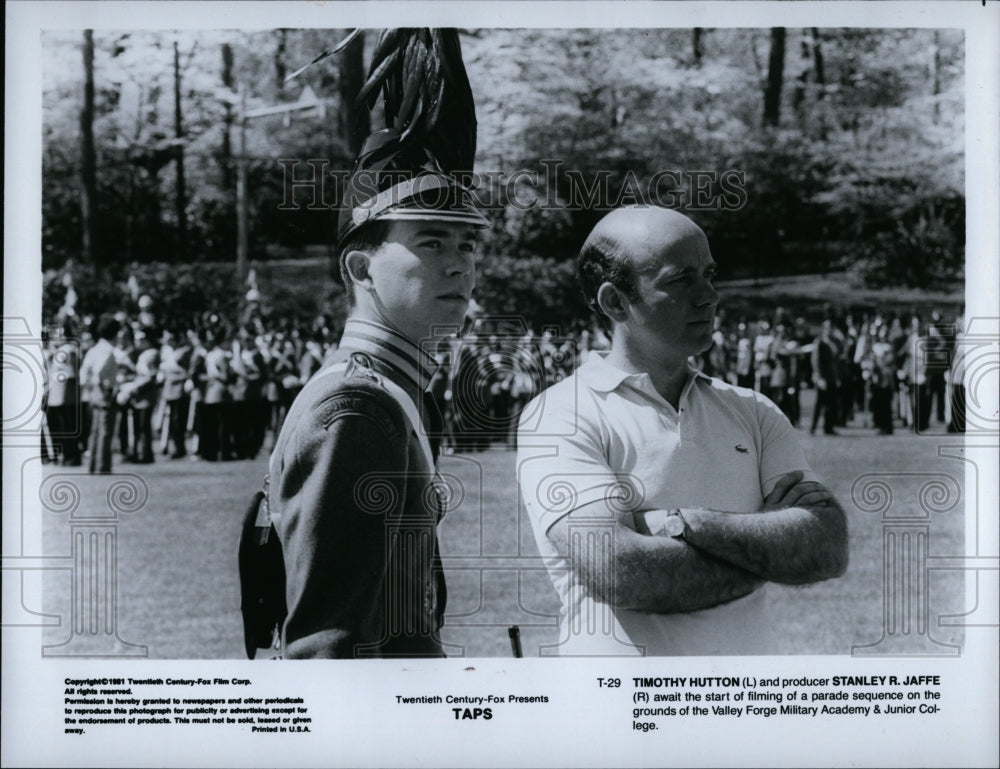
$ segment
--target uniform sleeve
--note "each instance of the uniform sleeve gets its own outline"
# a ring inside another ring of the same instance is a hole
[[[518,468],[520,489],[525,508],[535,529],[545,533],[556,522],[577,508],[605,499],[623,495],[623,485],[609,466],[599,430],[577,406],[576,399],[564,399],[549,390],[524,409],[518,435]],[[537,417],[539,406],[542,410],[541,416]]]
[[[387,564],[387,522],[403,511],[407,462],[407,438],[399,416],[368,393],[338,392],[326,398],[301,418],[283,453],[277,488],[282,516],[277,525],[285,560],[288,614],[284,629],[285,653],[288,658],[354,658],[357,646],[379,641],[383,626],[384,586]]]
[[[117,358],[114,354],[108,355],[100,369],[98,376],[100,388],[108,393],[114,393],[118,390],[117,380],[120,369]]]
[[[760,464],[761,494],[766,498],[781,476],[794,471],[802,471],[804,481],[816,481],[817,477],[808,463],[803,452],[796,432],[786,417],[774,403],[764,396],[755,394],[755,405],[761,438]]]
[[[79,381],[81,389],[86,389],[91,386],[93,375],[93,370],[92,359],[89,354],[85,354],[81,362],[79,372]]]
[[[194,352],[189,363],[188,373],[188,377],[193,380],[198,387],[203,387],[206,376],[206,366],[205,355],[200,352]]]

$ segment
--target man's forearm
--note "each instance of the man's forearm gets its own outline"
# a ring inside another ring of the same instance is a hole
[[[570,515],[553,524],[547,533],[559,551],[568,560],[589,593],[599,600],[620,608],[663,613],[685,612],[712,607],[749,594],[764,582],[757,575],[678,540],[670,538],[646,536],[619,522],[603,501],[581,509],[580,516]],[[604,523],[595,527],[595,519]]]
[[[681,509],[686,525],[684,537],[694,547],[750,572],[765,580],[788,584],[804,584],[841,576],[847,566],[847,535],[843,512],[835,502],[812,507],[793,507],[756,513],[740,514],[702,509]]]
[[[613,604],[623,608],[663,613],[686,612],[709,608],[747,595],[762,586],[764,579],[746,569],[675,539],[635,535],[638,541],[632,541],[632,537],[620,537],[615,556]]]

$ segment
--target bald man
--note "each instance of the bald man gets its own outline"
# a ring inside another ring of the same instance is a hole
[[[598,223],[581,250],[578,265],[581,282],[594,311],[612,336],[610,353],[590,356],[574,375],[547,390],[524,409],[519,428],[518,472],[524,504],[562,605],[561,655],[686,655],[775,653],[765,588],[768,582],[801,585],[842,575],[847,565],[847,536],[844,512],[808,466],[791,425],[777,407],[761,394],[707,376],[693,368],[688,359],[710,348],[718,296],[712,285],[716,267],[704,232],[680,212],[654,207],[632,207],[615,210]]]

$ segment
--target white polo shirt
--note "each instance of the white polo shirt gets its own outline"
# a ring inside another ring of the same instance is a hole
[[[670,655],[759,654],[773,652],[768,635],[770,625],[763,588],[734,601],[694,612],[667,614],[615,609],[590,598],[547,536],[548,528],[572,510],[608,498],[634,512],[695,506],[738,513],[760,512],[764,498],[781,475],[801,469],[807,480],[815,480],[788,420],[767,397],[693,370],[675,409],[655,391],[647,374],[628,374],[607,364],[604,354],[591,355],[575,374],[541,393],[522,412],[518,441],[518,469],[521,494],[540,550],[562,604],[560,654],[605,655]],[[583,547],[603,547],[599,526],[577,541]]]

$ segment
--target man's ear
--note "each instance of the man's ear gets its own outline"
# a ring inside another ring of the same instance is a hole
[[[368,254],[360,250],[353,250],[345,255],[344,260],[345,269],[352,283],[366,290],[370,290],[372,283],[369,267],[370,265],[370,258]]]
[[[609,282],[604,282],[598,289],[596,298],[598,306],[611,320],[621,323],[627,320],[630,303],[625,294]]]

